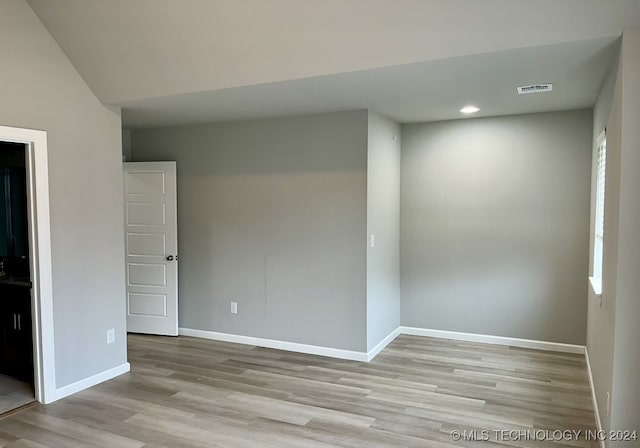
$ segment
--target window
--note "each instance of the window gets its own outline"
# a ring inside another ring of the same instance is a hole
[[[596,172],[595,221],[594,235],[593,256],[593,273],[590,280],[595,293],[601,296],[602,288],[603,243],[604,231],[604,214],[605,192],[606,162],[606,129],[598,138]]]

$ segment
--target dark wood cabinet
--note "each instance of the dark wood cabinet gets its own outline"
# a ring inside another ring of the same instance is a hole
[[[33,379],[33,357],[32,334],[31,301],[30,287],[26,286],[0,284],[0,373],[13,376],[29,382]]]

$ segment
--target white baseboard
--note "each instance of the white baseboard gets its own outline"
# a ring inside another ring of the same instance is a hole
[[[372,360],[391,342],[400,334],[400,326],[394,330],[372,349],[367,353],[367,362]]]
[[[437,330],[400,326],[400,334],[423,336],[437,338],[501,345],[505,345],[526,348],[577,354],[585,354],[585,346],[569,344],[543,341],[524,339],[477,334]]]
[[[268,339],[209,331],[185,328],[179,328],[179,335],[208,339],[262,347],[309,354],[364,362],[369,362],[368,353],[320,346]]]
[[[585,358],[587,366],[589,382],[591,390],[595,416],[598,431],[603,431],[603,429],[598,407],[596,394],[591,367],[590,361],[587,348],[585,346]],[[606,448],[605,441],[600,439],[600,448]]]
[[[309,354],[363,362],[369,362],[400,334],[414,335],[438,338],[503,345],[560,352],[581,354],[585,353],[585,347],[577,345],[486,335],[465,333],[401,326],[393,331],[368,352],[355,351],[284,341],[210,331],[186,328],[179,328],[179,335],[228,342],[276,349]]]
[[[52,397],[47,397],[46,405],[66,397],[116,377],[130,371],[130,364],[127,362],[108,370],[71,384],[56,389]]]

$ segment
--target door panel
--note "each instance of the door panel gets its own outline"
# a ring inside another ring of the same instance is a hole
[[[178,335],[177,221],[176,186],[176,162],[129,162],[124,164],[126,275],[127,285],[127,328],[129,332],[168,335]]]
[[[163,287],[167,286],[167,270],[165,264],[133,263],[129,263],[128,267],[129,275],[129,286],[140,286]]]
[[[163,294],[128,293],[129,313],[130,315],[164,317],[166,317],[167,313],[167,296]]]
[[[166,225],[167,221],[166,216],[166,204],[162,203],[129,202],[127,205],[126,222],[128,226],[135,226]]]
[[[152,233],[147,234],[135,233],[129,233],[127,236],[127,244],[128,254],[136,256],[163,256],[166,252],[166,237],[164,234]]]
[[[161,194],[159,195],[165,194],[165,187],[166,181],[164,172],[151,172],[143,173],[137,172],[139,173],[127,173],[126,182],[126,190],[130,195]]]

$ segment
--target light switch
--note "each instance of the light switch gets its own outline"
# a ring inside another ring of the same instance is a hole
[[[375,236],[376,235],[372,234],[370,236],[370,247],[373,248],[375,247]]]

